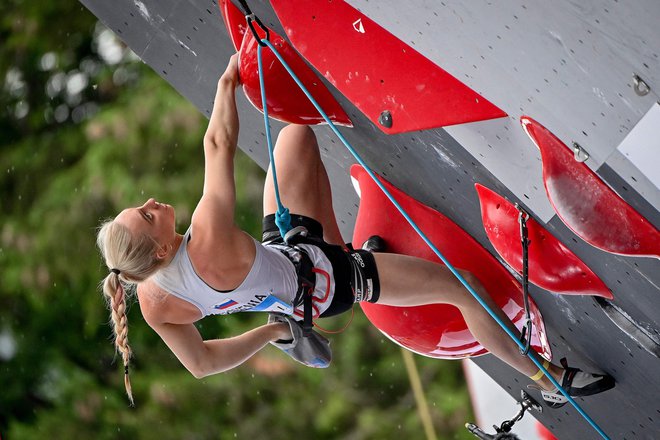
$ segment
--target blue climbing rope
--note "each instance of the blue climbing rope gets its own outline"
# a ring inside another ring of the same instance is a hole
[[[260,44],[257,49],[258,61],[258,69],[265,127],[266,137],[270,163],[274,186],[275,197],[278,208],[275,217],[275,222],[279,230],[282,237],[284,238],[287,232],[292,229],[289,209],[283,206],[280,196],[271,136],[270,128],[267,105],[266,91],[264,81],[264,77],[262,69],[262,45]],[[267,38],[261,41],[268,41]]]
[[[518,346],[522,351],[525,347],[519,339],[495,313],[428,238],[380,181],[351,145],[338,130],[330,119],[302,83],[276,49],[268,40],[261,38],[260,42],[269,47],[290,75],[324,119],[332,130],[344,145],[411,226],[435,254],[466,288],[470,293],[509,336]],[[583,417],[603,438],[609,440],[609,438],[605,433],[562,387],[542,364],[529,353],[528,357],[551,382],[567,399]],[[263,89],[263,80],[261,79],[263,104],[267,130],[267,137],[269,140],[269,134],[265,96]],[[261,50],[262,44],[258,46],[259,72],[261,78]],[[274,166],[270,142],[268,140],[274,179],[275,181]],[[276,193],[277,197],[277,184],[275,183]]]

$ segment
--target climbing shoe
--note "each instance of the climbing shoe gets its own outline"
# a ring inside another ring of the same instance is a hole
[[[384,252],[386,248],[385,242],[382,237],[377,235],[373,235],[366,240],[362,245],[362,249],[371,252]]]
[[[562,376],[558,382],[560,383],[562,388],[572,397],[582,397],[597,394],[605,391],[614,388],[615,384],[614,379],[610,376],[606,374],[596,374],[586,373],[576,368],[569,367],[565,358],[560,361],[564,369]],[[565,405],[569,400],[556,388],[552,391],[546,391],[535,385],[530,385],[529,388],[535,388],[540,390],[543,399],[549,408],[559,408]]]

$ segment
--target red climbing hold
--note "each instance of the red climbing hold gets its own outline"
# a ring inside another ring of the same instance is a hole
[[[442,214],[415,200],[381,178],[381,181],[404,209],[451,264],[458,268],[470,271],[479,279],[498,305],[520,330],[524,323],[524,309],[521,287],[512,275],[494,257],[466,232]],[[395,307],[361,302],[365,314],[376,327],[395,342],[416,353],[435,358],[455,359],[475,356],[487,353],[470,332],[460,312],[453,305],[439,304],[411,307]],[[353,164],[350,170],[361,198],[352,243],[363,243],[370,235],[380,235],[385,239],[388,252],[411,255],[440,263],[435,254],[396,209],[362,167]],[[544,357],[550,359],[551,354],[542,317],[535,303],[530,297],[530,311],[534,326],[532,334],[532,347]]]
[[[262,49],[262,63],[269,116],[288,123],[312,125],[326,122],[268,47]],[[239,74],[246,97],[259,111],[263,111],[259,79],[257,53],[258,43],[251,31],[247,27],[245,17],[229,0],[220,0],[219,5],[226,26],[235,47],[239,48]],[[351,120],[324,84],[302,59],[289,43],[271,29],[269,29],[270,41],[335,125],[353,126]],[[265,36],[265,32],[255,26],[261,37]]]
[[[218,5],[222,14],[224,22],[229,34],[231,40],[237,52],[240,49],[244,35],[248,28],[244,14],[229,0],[218,0]]]
[[[538,286],[552,292],[573,295],[593,295],[613,299],[612,294],[602,280],[576,255],[535,220],[530,217],[526,222],[530,242],[528,255],[529,261],[529,280]],[[518,210],[515,205],[493,191],[479,184],[475,184],[481,204],[482,220],[487,236],[500,256],[518,273],[522,273],[522,250]]]
[[[562,221],[577,235],[589,244],[605,251],[623,255],[660,257],[660,231],[628,204],[583,163],[576,161],[570,149],[546,128],[531,118],[523,116],[521,120],[523,128],[541,152],[543,167],[543,180],[548,197],[554,209]]]
[[[380,26],[368,17],[344,1],[320,0],[270,0],[273,7],[291,42],[305,58],[336,87],[382,131],[388,134],[407,132],[503,117],[506,113]]]

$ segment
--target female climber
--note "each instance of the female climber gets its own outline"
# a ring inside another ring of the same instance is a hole
[[[140,308],[145,319],[187,369],[198,378],[226,371],[243,363],[270,342],[291,340],[294,327],[290,322],[303,321],[305,308],[300,296],[302,279],[311,280],[313,295],[311,310],[314,318],[332,316],[349,310],[355,302],[363,301],[394,306],[413,306],[437,303],[452,304],[460,310],[472,334],[490,352],[537,383],[545,400],[554,407],[563,405],[567,400],[528,358],[520,355],[518,347],[446,267],[426,260],[403,255],[349,249],[344,245],[333,211],[330,186],[314,133],[309,127],[290,125],[280,131],[275,148],[275,160],[282,203],[290,209],[292,227],[303,226],[306,232],[305,240],[294,247],[283,241],[275,221],[276,204],[272,169],[267,172],[263,199],[264,221],[263,242],[259,242],[237,227],[234,221],[235,195],[233,162],[238,140],[239,123],[234,92],[239,83],[237,58],[234,54],[218,82],[213,109],[204,139],[205,173],[202,196],[192,216],[190,228],[182,235],[175,231],[175,212],[172,206],[150,199],[141,206],[126,209],[100,227],[97,242],[109,271],[103,282],[103,292],[111,310],[116,348],[122,356],[125,369],[125,388],[132,403],[128,368],[131,351],[127,336],[126,302],[129,289],[135,284]],[[278,312],[289,318],[275,320],[238,336],[204,341],[193,323],[209,315],[232,313],[245,310]],[[608,375],[589,374],[567,366],[546,364],[546,368],[570,395],[583,397],[614,387],[613,379]],[[506,316],[495,304],[474,274],[462,272],[464,278],[512,330],[518,333]]]

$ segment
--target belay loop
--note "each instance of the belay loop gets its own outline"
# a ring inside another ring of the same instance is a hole
[[[526,222],[529,218],[529,214],[516,203],[516,207],[519,211],[518,220],[520,226],[520,230],[522,249],[522,282],[525,318],[525,323],[521,333],[521,342],[525,347],[519,347],[521,355],[526,356],[530,349],[531,344],[532,322],[529,309],[529,295],[528,290],[529,286],[528,279],[528,249],[530,242],[528,238],[528,230]]]

